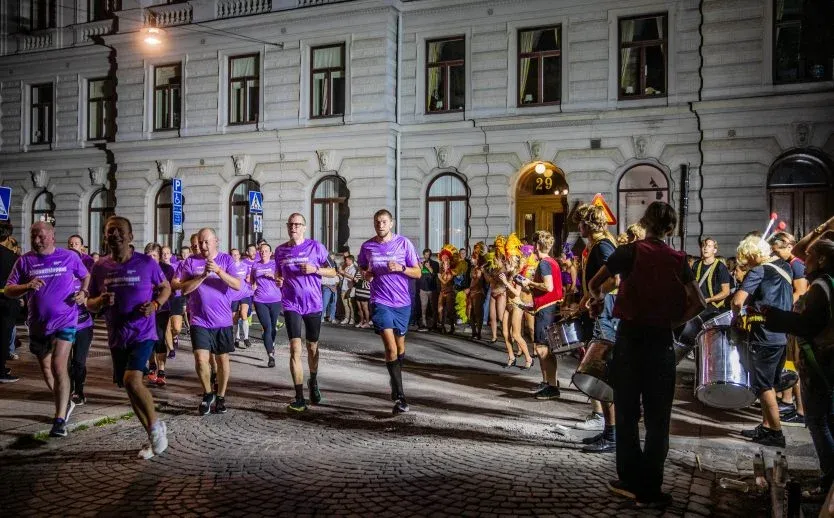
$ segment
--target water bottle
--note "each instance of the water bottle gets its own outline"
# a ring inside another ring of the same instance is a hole
[[[743,481],[725,478],[720,478],[719,483],[720,487],[724,489],[728,489],[745,493],[748,491],[748,484]]]

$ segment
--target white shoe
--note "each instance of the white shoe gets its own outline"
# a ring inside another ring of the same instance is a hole
[[[152,447],[152,454],[158,455],[164,452],[168,448],[167,431],[167,427],[164,421],[158,421],[156,426],[153,426],[149,435]]]
[[[152,458],[154,454],[152,447],[150,443],[144,443],[142,447],[137,454],[137,458],[144,460],[148,460]]]
[[[362,322],[358,323],[353,327],[358,328],[362,328],[363,326]]]
[[[70,399],[67,405],[67,409],[64,421],[68,424],[71,415],[73,411],[76,406],[76,404]]]
[[[574,424],[575,429],[590,431],[600,431],[604,430],[605,422],[603,416],[592,412],[587,417],[584,421]]]
[[[349,323],[349,319],[346,318],[339,322],[340,325],[348,325]]]

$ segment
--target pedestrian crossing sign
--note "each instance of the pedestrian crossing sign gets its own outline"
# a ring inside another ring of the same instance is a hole
[[[601,194],[597,193],[593,198],[591,204],[601,207],[604,211],[606,215],[606,224],[610,226],[618,224],[616,218],[608,205]]]
[[[12,189],[9,187],[4,187],[0,186],[0,221],[5,221],[9,220],[10,206],[11,195]]]
[[[252,214],[263,214],[263,197],[262,192],[258,191],[249,191],[249,212]]]

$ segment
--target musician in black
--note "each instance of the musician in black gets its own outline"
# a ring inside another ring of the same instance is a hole
[[[718,242],[713,237],[705,237],[701,243],[701,257],[691,266],[707,306],[696,318],[687,323],[680,334],[680,342],[689,345],[695,345],[695,341],[698,334],[702,329],[703,323],[724,312],[729,310],[731,277],[729,270],[725,264],[717,257],[718,249]]]
[[[742,431],[742,435],[761,445],[785,447],[785,438],[781,429],[780,416],[774,387],[778,386],[779,380],[786,360],[787,334],[767,330],[763,325],[763,320],[760,315],[742,316],[736,321],[748,331],[751,363],[752,389],[760,399],[763,421],[755,429]],[[791,310],[793,299],[791,266],[786,262],[771,255],[770,245],[759,236],[750,236],[742,240],[737,250],[738,260],[747,270],[744,280],[732,300],[733,315],[739,315],[746,305],[757,311],[764,306],[770,306],[786,311]]]

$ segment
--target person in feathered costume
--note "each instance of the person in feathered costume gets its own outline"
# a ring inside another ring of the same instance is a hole
[[[472,330],[472,339],[481,339],[481,330],[483,322],[483,306],[486,295],[486,288],[484,270],[485,255],[486,245],[482,242],[477,242],[473,248],[473,253],[471,259],[470,284],[467,296],[467,314]]]
[[[450,324],[450,333],[454,333],[454,312],[455,302],[454,279],[455,273],[453,265],[459,258],[457,248],[452,245],[446,244],[437,255],[440,260],[440,271],[438,275],[438,279],[440,286],[440,292],[438,304],[438,316],[441,332],[446,334],[446,323]]]
[[[516,366],[518,356],[524,355],[525,364],[522,368],[526,370],[532,367],[533,361],[528,349],[527,344],[522,335],[524,308],[527,305],[525,299],[530,297],[529,291],[525,294],[521,284],[516,281],[516,275],[522,275],[526,262],[522,256],[522,244],[515,234],[511,234],[506,242],[505,253],[507,261],[505,270],[499,274],[499,278],[507,290],[507,299],[506,310],[503,321],[503,333],[508,356],[506,367]],[[519,350],[513,351],[512,340]]]
[[[506,309],[506,288],[503,283],[499,280],[498,276],[503,270],[505,261],[504,256],[507,239],[504,235],[499,235],[495,238],[494,245],[494,250],[491,255],[487,254],[488,261],[487,279],[490,286],[489,319],[491,334],[491,343],[497,342],[497,336],[498,322],[502,320]]]

